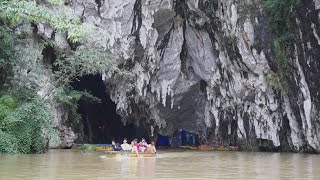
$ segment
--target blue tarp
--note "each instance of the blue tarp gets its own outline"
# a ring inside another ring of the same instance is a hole
[[[191,146],[196,145],[196,137],[198,136],[194,133],[186,131],[181,129],[181,130],[176,133],[172,137],[168,136],[164,136],[160,135],[158,136],[157,145],[160,146],[178,146],[187,145]]]
[[[165,136],[159,135],[157,141],[157,146],[170,146],[170,140],[168,136]]]
[[[176,142],[178,146],[185,145],[196,145],[196,134],[183,130],[180,130],[176,135],[175,139],[176,139],[177,142]]]

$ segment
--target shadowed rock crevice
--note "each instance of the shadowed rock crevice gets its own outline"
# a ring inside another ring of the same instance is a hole
[[[142,24],[142,0],[136,0],[134,4],[133,15],[133,19],[131,33],[135,38],[134,53],[134,59],[135,61],[139,61],[142,60],[144,55],[145,51],[142,45],[141,44],[140,35],[140,31]]]
[[[137,126],[131,123],[127,123],[126,125],[122,124],[121,117],[117,114],[116,109],[116,105],[111,99],[108,91],[104,83],[99,75],[87,75],[80,78],[73,83],[73,87],[78,90],[86,91],[99,98],[101,101],[100,103],[96,102],[91,102],[87,100],[83,99],[80,100],[78,111],[81,115],[81,121],[79,125],[79,136],[76,142],[83,143],[110,143],[112,139],[114,139],[121,142],[123,138],[127,138],[131,140],[133,138],[141,138],[143,137],[149,139],[148,134],[146,130],[143,126]]]
[[[102,5],[104,1],[105,0],[95,0],[95,2],[97,5],[98,12],[100,15],[101,11],[100,10]]]
[[[47,46],[43,49],[42,54],[44,63],[46,67],[46,68],[51,69],[53,70],[51,71],[55,71],[55,67],[53,65],[55,61],[57,58],[57,56],[55,50],[52,46]]]

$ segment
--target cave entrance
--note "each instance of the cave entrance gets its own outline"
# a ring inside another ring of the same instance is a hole
[[[86,91],[93,95],[101,100],[101,103],[87,101],[82,99],[79,102],[78,111],[81,115],[82,121],[79,126],[80,137],[78,138],[77,143],[87,143],[102,144],[111,143],[111,140],[114,139],[118,142],[122,142],[123,138],[128,138],[128,140],[132,140],[134,138],[140,138],[144,137],[148,140],[148,134],[146,130],[143,126],[136,126],[132,124],[127,124],[125,127],[121,121],[121,117],[116,113],[116,105],[111,99],[107,88],[102,80],[101,75],[85,75],[85,76],[78,78],[71,85],[75,90]]]

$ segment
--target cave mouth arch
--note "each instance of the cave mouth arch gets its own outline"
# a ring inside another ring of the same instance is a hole
[[[78,112],[81,116],[81,121],[78,128],[75,130],[79,133],[79,138],[74,142],[79,143],[106,144],[109,144],[114,138],[118,143],[122,142],[123,138],[127,138],[129,140],[136,138],[140,139],[143,138],[149,139],[147,131],[143,126],[136,126],[133,124],[122,125],[121,118],[116,111],[116,104],[111,100],[108,89],[106,87],[102,79],[101,75],[86,75],[75,79],[70,85],[76,90],[88,92],[102,101],[100,103],[87,101],[83,99],[80,100],[78,106]]]

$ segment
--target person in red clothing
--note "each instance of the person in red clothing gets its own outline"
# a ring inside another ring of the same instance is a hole
[[[136,153],[138,157],[140,157],[139,152],[139,150],[140,144],[139,144],[137,139],[134,139],[131,143],[132,148],[132,152],[135,152]]]

